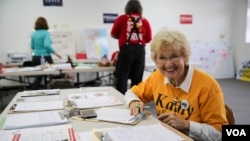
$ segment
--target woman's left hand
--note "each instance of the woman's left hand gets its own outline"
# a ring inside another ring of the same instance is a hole
[[[161,115],[157,118],[161,121],[167,124],[180,131],[186,133],[189,131],[189,121],[187,120],[185,120],[177,116],[176,114],[172,113],[165,113]]]

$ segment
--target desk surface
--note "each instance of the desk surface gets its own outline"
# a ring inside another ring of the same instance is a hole
[[[86,131],[90,131],[93,129],[111,128],[116,127],[130,127],[133,125],[128,125],[115,123],[105,122],[99,121],[101,122],[82,121],[80,121],[72,120],[72,124],[75,131],[78,132]],[[60,90],[60,97],[61,99],[65,99],[67,98],[69,94],[82,92],[85,91],[93,91],[93,89],[89,89],[85,88],[81,89],[82,88],[76,88],[72,89],[66,89]],[[123,101],[123,95],[118,92],[115,88],[111,87],[98,87],[97,90],[103,90],[108,91],[108,94],[116,96],[117,98]],[[19,99],[20,97],[22,92],[19,92],[12,100],[5,109],[0,116],[0,119],[4,118],[7,114],[12,105],[14,104],[18,97]],[[148,125],[156,123],[159,123],[159,119],[158,121],[154,116],[150,115],[147,119],[142,121],[136,125]],[[188,137],[184,135],[178,131],[169,126],[165,126],[169,129],[173,131],[177,134],[183,137],[185,140],[189,141],[193,140]],[[118,106],[115,107],[127,108],[126,107],[125,105],[122,105]]]
[[[62,70],[62,73],[73,73],[88,72],[103,72],[110,71],[110,72],[115,70],[115,67],[111,66],[112,67],[102,67],[95,66],[91,67],[77,67],[73,69],[68,69]]]

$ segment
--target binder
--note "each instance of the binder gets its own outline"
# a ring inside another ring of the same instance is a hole
[[[164,123],[156,123],[154,124],[148,125],[136,126],[124,128],[111,129],[105,130],[95,131],[94,134],[100,141],[124,141],[131,140],[135,141],[140,140],[146,140],[173,141],[192,141],[194,140],[188,137],[185,137],[168,128],[167,127]]]

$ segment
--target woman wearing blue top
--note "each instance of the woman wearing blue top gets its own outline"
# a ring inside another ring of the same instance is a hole
[[[49,31],[48,33],[49,26],[48,28],[47,20],[43,17],[38,17],[35,23],[34,29],[36,30],[32,33],[31,40],[31,49],[33,50],[32,63],[34,66],[39,65],[41,65],[41,57],[44,57],[46,62],[50,64],[54,63],[53,62],[51,55],[52,54],[56,55],[60,60],[61,56],[57,53],[55,51],[51,46],[52,42],[50,35]],[[38,89],[43,78],[43,76],[37,76],[34,81],[32,86],[30,87],[35,90]]]

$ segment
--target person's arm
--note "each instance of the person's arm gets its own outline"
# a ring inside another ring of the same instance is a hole
[[[141,101],[138,96],[133,93],[131,89],[130,89],[125,93],[124,100],[126,105],[129,106],[132,101]]]
[[[196,139],[194,140],[205,141],[220,141],[222,140],[222,136],[221,132],[216,129],[213,127],[207,124],[203,123],[199,123],[191,121],[190,122],[189,132],[188,136],[191,136],[189,137]]]
[[[144,39],[146,43],[149,43],[152,39],[152,30],[150,24],[148,20],[144,18],[144,21],[143,26],[146,26],[144,27],[145,29],[145,34]]]
[[[117,39],[119,38],[119,35],[121,31],[122,22],[121,24],[122,20],[121,22],[122,17],[121,19],[122,16],[119,16],[115,21],[112,27],[110,34],[112,38]]]
[[[54,55],[56,55],[60,60],[62,58],[61,55],[55,52]]]

